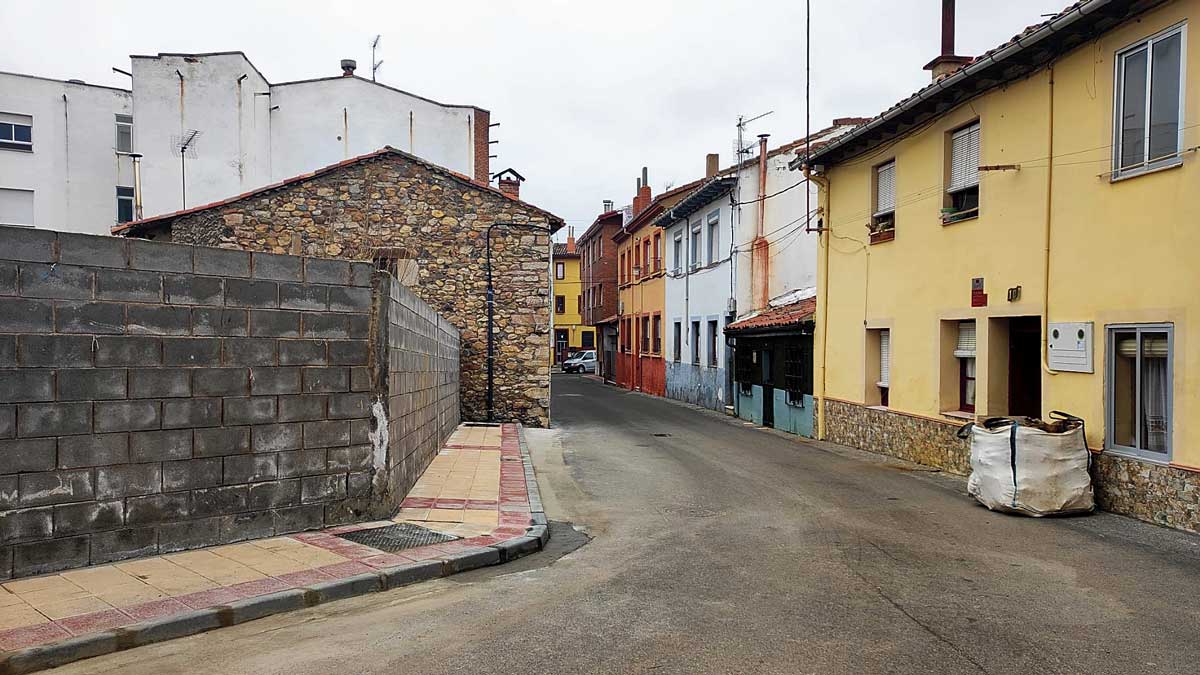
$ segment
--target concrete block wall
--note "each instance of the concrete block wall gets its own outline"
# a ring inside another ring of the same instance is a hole
[[[409,382],[407,373],[386,374],[391,359],[374,338],[379,274],[368,264],[16,228],[0,227],[0,579],[273,535],[346,522],[389,508],[395,497],[375,494],[374,477],[389,465],[389,458],[372,444],[372,434],[382,421],[372,417],[372,402],[386,399],[389,381]],[[432,433],[402,422],[400,435]],[[424,367],[425,362],[401,361],[402,367]]]

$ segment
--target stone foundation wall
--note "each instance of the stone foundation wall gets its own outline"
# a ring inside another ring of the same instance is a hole
[[[1106,453],[1095,456],[1092,471],[1098,505],[1106,510],[1127,515],[1165,526],[1200,533],[1200,473]]]
[[[964,476],[970,473],[969,442],[957,438],[955,434],[961,424],[947,423],[906,415],[891,411],[826,398],[824,402],[826,418],[825,426],[826,440],[837,443],[893,456]]]

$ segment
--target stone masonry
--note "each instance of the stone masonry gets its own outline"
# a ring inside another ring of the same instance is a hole
[[[309,529],[391,513],[457,423],[458,331],[370,264],[0,227],[0,579]]]
[[[389,148],[218,203],[140,221],[120,230],[126,234],[225,248],[363,259],[390,256],[406,286],[462,331],[461,405],[465,420],[486,420],[486,321],[485,240],[488,227],[496,223],[520,223],[519,227],[498,226],[491,231],[495,297],[495,407],[497,420],[546,427],[549,419],[549,351],[551,347],[549,280],[550,233],[563,225],[561,219],[477,181]]]

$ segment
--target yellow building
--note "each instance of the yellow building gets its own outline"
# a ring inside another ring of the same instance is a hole
[[[1085,418],[1087,443],[1098,454],[1094,471],[1101,506],[1172,526],[1200,531],[1200,422],[1200,307],[1200,172],[1195,151],[1200,139],[1200,46],[1187,41],[1190,19],[1200,15],[1200,0],[1153,3],[1110,0],[1086,0],[972,61],[946,53],[930,64],[936,81],[862,126],[813,152],[808,173],[822,186],[816,355],[820,437],[966,473],[969,469],[967,445],[953,436],[956,427],[976,416],[1027,415],[1045,418],[1056,409]]]
[[[554,331],[554,348],[551,354],[551,365],[560,364],[571,352],[595,348],[595,328],[583,324],[582,284],[580,273],[580,258],[572,231],[565,244],[555,244],[553,252],[553,277],[552,286],[554,301],[553,327]]]

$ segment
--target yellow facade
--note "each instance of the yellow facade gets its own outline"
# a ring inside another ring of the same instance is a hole
[[[878,329],[888,329],[891,346],[887,408],[913,416],[956,423],[959,373],[952,352],[957,321],[975,319],[977,333],[976,414],[1008,415],[1005,317],[1035,317],[1052,322],[1093,322],[1094,329],[1093,373],[1057,372],[1040,367],[1041,414],[1064,409],[1086,419],[1089,446],[1105,447],[1107,327],[1122,324],[1169,324],[1173,327],[1171,466],[1200,467],[1200,386],[1200,256],[1200,169],[1194,149],[1200,142],[1200,40],[1186,40],[1182,158],[1175,166],[1113,181],[1115,60],[1118,50],[1197,16],[1200,0],[1178,0],[1127,22],[1062,56],[1047,69],[969,100],[898,140],[828,167],[820,199],[827,228],[819,256],[818,397],[864,405],[878,405]],[[951,133],[976,119],[980,124],[980,165],[1020,165],[1017,169],[980,171],[978,217],[945,225],[941,222]],[[870,244],[867,227],[873,212],[875,167],[895,159],[895,239]],[[983,278],[988,305],[973,308],[971,288],[973,278]],[[1019,287],[1019,297],[1010,302],[1007,290]]]
[[[563,354],[586,348],[595,348],[595,328],[584,324],[582,314],[582,284],[580,272],[580,262],[578,252],[554,256],[553,280],[554,311],[553,320],[555,348],[551,352],[551,365],[559,363]]]

